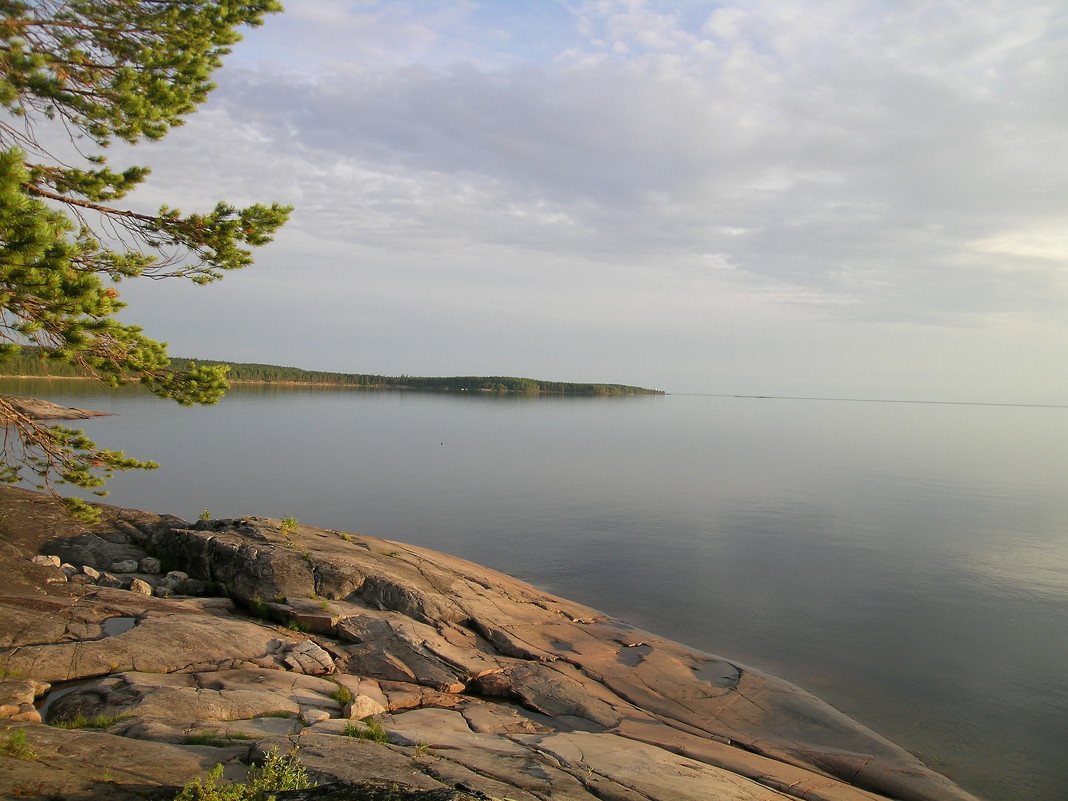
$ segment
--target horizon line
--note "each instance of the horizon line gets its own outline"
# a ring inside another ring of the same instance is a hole
[[[866,403],[942,405],[1030,408],[1068,409],[1068,404],[970,401],[934,400],[881,398],[861,398],[781,395],[682,392],[668,392],[669,395],[686,395],[710,397],[768,400],[792,400]]]

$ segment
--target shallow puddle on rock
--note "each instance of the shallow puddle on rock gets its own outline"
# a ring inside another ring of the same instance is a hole
[[[101,677],[92,677],[94,678],[78,679],[67,682],[58,682],[53,684],[50,690],[35,701],[35,706],[41,716],[42,721],[48,722],[49,709],[55,701],[87,684],[97,681]]]
[[[137,623],[138,619],[134,617],[125,617],[120,616],[106,619],[102,623],[103,637],[109,637],[116,636],[132,629]]]
[[[692,666],[695,678],[712,684],[718,687],[735,687],[741,675],[741,670],[729,662],[716,660],[701,663]]]
[[[622,648],[617,653],[617,660],[622,664],[629,667],[636,667],[643,661],[644,657],[652,651],[652,647],[646,644],[639,644]]]

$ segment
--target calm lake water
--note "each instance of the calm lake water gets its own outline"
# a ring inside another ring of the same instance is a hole
[[[119,475],[108,502],[193,518],[206,508],[216,517],[293,515],[303,522],[413,543],[478,561],[686,644],[773,672],[803,686],[912,751],[971,791],[991,801],[1065,801],[1068,784],[1068,409],[671,396],[616,399],[501,398],[482,395],[425,395],[297,388],[236,388],[215,408],[184,409],[134,390],[111,393],[77,382],[2,382],[0,391],[38,395],[63,403],[117,413],[80,426],[103,444],[163,463],[156,472]]]

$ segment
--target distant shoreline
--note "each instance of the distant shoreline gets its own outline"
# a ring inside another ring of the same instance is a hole
[[[492,375],[440,376],[387,375],[376,373],[352,373],[323,370],[311,370],[290,366],[182,357],[170,357],[170,370],[180,373],[193,367],[212,368],[225,367],[227,383],[341,386],[359,388],[391,390],[485,392],[498,394],[600,396],[664,395],[664,391],[620,383],[556,381],[513,376]],[[20,352],[0,360],[0,375],[5,370],[11,370],[10,378],[86,378],[75,365],[48,359],[48,352],[28,346]]]
[[[299,386],[372,391],[388,391],[485,394],[490,395],[558,396],[563,397],[626,397],[667,395],[666,391],[619,385],[592,385],[610,387],[610,391],[584,390],[565,390],[557,391],[537,388],[521,389],[482,387],[444,386],[415,386],[403,384],[361,384],[327,381],[227,379],[228,385],[259,386]],[[83,376],[35,375],[24,374],[16,375],[0,374],[0,379],[43,381],[80,381],[95,382],[94,378]],[[134,381],[130,385],[139,383]]]

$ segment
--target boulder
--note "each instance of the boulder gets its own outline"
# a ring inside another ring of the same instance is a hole
[[[207,586],[205,582],[199,579],[187,578],[178,582],[173,589],[176,594],[192,596],[202,596],[206,593]]]
[[[295,672],[310,675],[323,675],[335,672],[335,666],[330,654],[310,639],[297,644],[289,650],[284,659],[285,664]]]
[[[129,590],[144,595],[153,595],[153,590],[152,586],[142,579],[135,578],[130,582]]]
[[[379,715],[387,711],[385,707],[381,703],[366,695],[356,695],[352,699],[344,708],[344,716],[349,719],[362,720],[374,716]]]
[[[113,573],[134,573],[138,571],[139,567],[139,561],[132,559],[128,559],[116,562],[111,564],[109,570]]]
[[[123,589],[128,588],[131,580],[129,576],[119,576],[109,572],[102,572],[96,581],[100,586],[112,588],[119,588]]]

